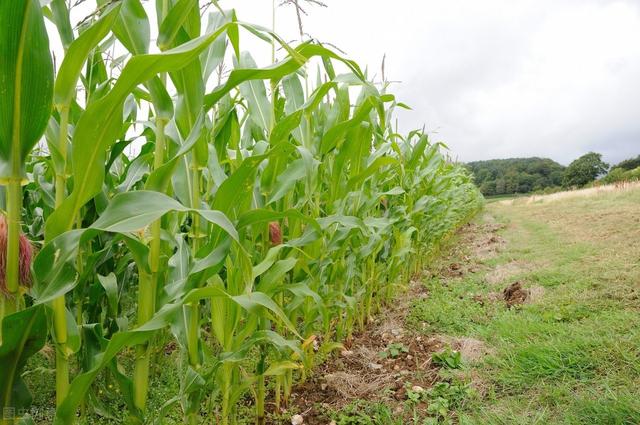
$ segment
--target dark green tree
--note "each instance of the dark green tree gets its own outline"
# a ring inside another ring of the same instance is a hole
[[[552,187],[560,187],[565,167],[550,159],[533,157],[531,158],[512,158],[470,162],[466,165],[473,173],[475,182],[483,194],[488,196],[518,193],[527,193],[534,190],[540,191]]]
[[[624,170],[632,170],[637,168],[640,167],[640,155],[637,156],[637,157],[624,160],[612,167],[612,169],[619,168],[623,169]]]
[[[592,182],[599,176],[605,174],[609,168],[609,164],[605,163],[602,159],[602,155],[594,152],[590,152],[575,160],[569,165],[565,171],[563,181],[563,186],[568,187],[576,186],[580,187]]]

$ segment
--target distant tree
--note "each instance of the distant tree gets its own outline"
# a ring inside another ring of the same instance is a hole
[[[550,185],[553,186],[561,186],[564,176],[564,170],[556,170],[552,172],[551,172],[549,176]]]
[[[495,182],[496,189],[495,190],[495,194],[502,194],[507,193],[505,190],[505,180],[502,178],[498,179]]]
[[[629,170],[619,167],[612,168],[606,176],[602,180],[607,184],[619,182],[624,181],[636,181],[640,180],[640,165],[637,168]]]
[[[612,167],[612,170],[616,168],[620,168],[624,170],[632,170],[637,168],[640,167],[640,155],[637,156],[637,157],[624,160]]]
[[[568,166],[564,173],[563,186],[567,187],[578,186],[580,187],[592,182],[599,176],[605,174],[610,165],[602,161],[602,155],[594,152],[590,152],[575,160]]]
[[[466,165],[473,173],[475,182],[483,194],[489,196],[516,193],[525,193],[535,190],[543,190],[550,187],[556,187],[561,185],[565,167],[550,159],[533,157],[531,158],[520,158],[500,159],[470,162]]]
[[[547,187],[546,182],[547,184],[547,180],[544,176],[540,175],[541,176],[536,177],[533,184],[532,189],[534,191],[540,191],[544,189]]]
[[[525,173],[521,173],[518,177],[518,192],[523,193],[527,193],[533,190],[537,180],[535,176],[531,174]]]
[[[488,196],[496,195],[495,194],[495,181],[484,181],[479,187],[480,191],[484,194]]]

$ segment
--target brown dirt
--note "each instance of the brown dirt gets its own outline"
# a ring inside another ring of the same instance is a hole
[[[522,282],[518,281],[513,283],[503,290],[503,297],[506,303],[507,307],[511,308],[516,305],[523,304],[529,295],[529,291],[523,288]]]
[[[497,256],[500,251],[504,248],[506,242],[497,232],[505,227],[500,224],[488,224],[475,224],[476,230],[474,233],[471,246],[472,250],[472,255],[481,261],[485,261]]]
[[[304,423],[309,425],[330,423],[324,413],[338,409],[357,399],[366,399],[372,401],[383,401],[389,406],[400,407],[406,399],[406,388],[417,385],[423,388],[430,388],[437,380],[437,367],[430,362],[432,354],[441,350],[446,346],[440,338],[427,338],[407,331],[398,319],[399,309],[387,313],[363,332],[353,337],[343,350],[318,368],[310,379],[295,388],[291,401],[291,412],[304,412]],[[407,350],[394,358],[388,355],[385,359],[380,353],[387,352],[390,344],[399,344]]]
[[[461,278],[470,273],[476,273],[485,268],[484,263],[485,261],[494,257],[502,250],[506,242],[498,233],[505,226],[491,221],[488,223],[469,223],[463,226],[458,230],[456,235],[458,243],[443,253],[443,257],[439,268],[426,272],[433,277],[437,276],[442,278],[443,284],[447,284],[447,281]],[[484,220],[489,220],[487,216]]]
[[[526,288],[524,287],[524,283],[520,281],[516,281],[504,289],[502,293],[502,298],[506,303],[507,307],[511,308],[516,305],[525,304],[523,303],[531,304],[539,301],[542,296],[544,296],[545,291],[544,287],[538,286],[533,286]],[[491,293],[498,295],[497,293]]]

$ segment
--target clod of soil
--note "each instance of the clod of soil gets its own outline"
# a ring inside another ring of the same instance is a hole
[[[503,297],[506,303],[507,307],[511,308],[512,306],[517,305],[523,304],[529,295],[529,291],[523,288],[521,281],[517,281],[512,284],[503,290]]]

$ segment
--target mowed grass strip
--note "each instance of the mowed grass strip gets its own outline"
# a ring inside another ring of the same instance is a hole
[[[499,233],[508,242],[496,258],[484,260],[484,270],[458,278],[434,277],[425,282],[431,296],[416,302],[409,319],[412,324],[426,333],[473,337],[485,341],[492,351],[482,362],[466,366],[467,375],[479,377],[480,394],[465,404],[464,411],[458,412],[460,421],[468,423],[525,424],[539,423],[578,424],[640,424],[640,190],[607,194],[589,198],[569,199],[529,205],[508,205],[492,204],[487,207],[489,216],[506,225]],[[495,295],[514,281],[521,281],[526,288],[541,288],[542,295],[530,302],[509,310]],[[487,284],[486,276],[491,270],[509,263],[527,265],[507,276],[498,284]],[[459,262],[473,255],[471,246],[460,250]]]

